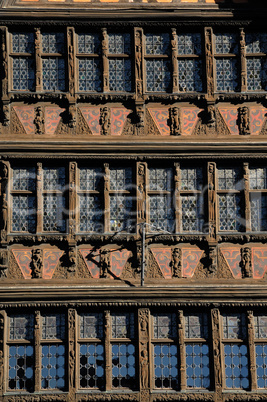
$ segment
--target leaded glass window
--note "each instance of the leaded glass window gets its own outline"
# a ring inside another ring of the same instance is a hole
[[[237,59],[238,53],[238,38],[237,34],[233,33],[217,33],[214,35],[215,51],[215,57],[216,79],[216,90],[224,92],[232,92],[238,90],[239,83],[238,74],[238,63]]]
[[[223,314],[222,318],[223,330],[224,353],[225,375],[225,387],[229,389],[249,389],[249,371],[248,348],[246,343],[247,339],[247,335],[246,318],[244,313],[233,313],[231,314]]]
[[[130,92],[132,89],[132,80],[131,53],[131,35],[128,33],[108,33],[109,53],[109,87],[110,91],[123,91]]]
[[[100,58],[101,54],[101,41],[99,33],[80,33],[77,35],[78,45],[78,49],[77,54],[78,60],[79,82],[79,91],[87,91],[98,92],[102,90],[102,74]]]
[[[254,313],[254,322],[255,350],[256,362],[257,384],[258,388],[262,389],[263,388],[267,389],[267,316],[260,313]]]
[[[147,91],[152,92],[169,92],[171,88],[171,66],[169,58],[170,54],[170,37],[168,33],[163,33],[159,34],[153,33],[147,33],[145,36],[145,46],[146,58],[145,62],[146,74],[146,85]]]
[[[202,61],[200,57],[202,52],[201,45],[201,35],[198,33],[189,33],[185,34],[177,34],[178,50],[178,75],[179,91],[184,92],[190,92],[194,91],[201,92],[202,90]]]
[[[35,74],[34,51],[34,34],[31,32],[12,32],[12,47],[11,51],[12,61],[12,89],[16,91],[33,91],[35,88]]]
[[[65,78],[65,71],[66,69],[64,56],[65,50],[65,34],[58,32],[49,32],[43,32],[41,36],[42,40],[42,72],[43,90],[50,91],[65,91],[66,87]]]
[[[267,90],[267,76],[266,72],[267,64],[266,56],[267,52],[267,33],[246,33],[246,57],[247,79],[247,87],[248,91],[252,91]]]
[[[249,172],[250,201],[251,223],[251,231],[267,231],[267,172],[265,167],[250,167]]]

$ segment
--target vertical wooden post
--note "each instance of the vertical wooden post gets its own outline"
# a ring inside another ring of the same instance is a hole
[[[36,75],[36,84],[35,82],[36,88],[36,92],[40,92],[42,89],[42,60],[41,55],[42,51],[41,46],[41,33],[40,28],[35,28],[35,55]]]
[[[76,192],[77,190],[76,186],[77,180],[77,163],[75,162],[70,162],[69,167],[69,240],[73,240],[76,232],[76,216],[77,200],[77,196]]]
[[[35,359],[35,392],[39,392],[41,389],[41,349],[40,351],[41,345],[41,318],[40,311],[35,311],[35,315],[34,334],[34,345],[35,351],[34,349]]]
[[[136,178],[137,188],[137,192],[136,196],[137,198],[137,226],[141,223],[146,222],[146,213],[147,191],[146,181],[147,173],[147,163],[143,162],[137,162],[137,173]]]
[[[177,36],[176,29],[174,28],[172,28],[172,37],[171,41],[172,53],[172,70],[173,76],[172,91],[173,93],[178,92],[178,61],[177,59],[178,53]]]
[[[110,344],[111,336],[111,322],[110,311],[106,310],[104,313],[105,337],[105,343],[104,347],[105,351],[105,355],[106,369],[105,373],[106,377],[106,391],[110,391],[112,388],[112,367],[111,342]]]
[[[243,28],[240,28],[240,44],[241,70],[241,92],[246,92],[247,90],[247,80],[246,61],[246,54],[245,37],[245,33]]]
[[[250,186],[249,181],[249,163],[244,163],[243,166],[244,187],[244,192],[245,212],[245,217],[244,215],[246,227],[246,232],[250,232],[251,231],[250,204],[250,195],[249,190]]]
[[[1,77],[2,83],[2,98],[3,102],[8,100],[8,84],[9,80],[8,73],[9,69],[8,68],[8,55],[7,28],[3,26],[0,27],[1,35],[1,45],[2,51],[1,55],[2,63]]]
[[[108,51],[108,37],[107,30],[106,28],[102,28],[102,50],[103,70],[103,92],[108,92],[109,90],[109,70]]]
[[[135,81],[136,99],[139,100],[143,98],[143,45],[143,32],[142,28],[136,28],[138,27],[134,28],[135,48]]]
[[[76,382],[75,375],[76,371],[75,368],[77,367],[76,360],[76,353],[75,344],[76,338],[75,340],[76,314],[75,309],[69,309],[68,312],[68,338],[69,342],[68,349],[69,361],[68,368],[69,366],[68,375],[69,399],[72,402],[75,398],[75,392]]]
[[[254,332],[255,334],[254,327],[254,318],[252,310],[247,312],[248,332],[248,349],[250,365],[251,383],[251,391],[255,391],[257,388],[257,379],[256,364],[256,360],[254,342]]]
[[[140,402],[149,402],[149,389],[151,388],[149,370],[149,359],[150,361],[149,352],[149,309],[144,308],[138,310],[138,320],[139,342],[139,376],[140,398]]]
[[[218,308],[211,309],[212,332],[212,342],[213,356],[213,360],[214,366],[213,366],[215,386],[215,400],[219,402],[222,400],[222,369],[221,346],[220,323],[220,314]]]
[[[216,239],[216,164],[212,162],[208,162],[208,202],[209,232],[209,240],[211,241],[215,241]]]
[[[185,340],[184,321],[183,312],[182,310],[178,310],[178,336],[179,350],[180,372],[180,390],[185,390],[186,388],[186,368],[185,347]]]
[[[214,93],[214,77],[213,56],[213,52],[212,37],[213,33],[212,28],[206,27],[205,30],[205,47],[206,67],[206,72],[207,92],[208,98],[212,97]]]
[[[69,90],[69,96],[70,100],[73,100],[75,96],[75,64],[74,39],[75,35],[74,30],[74,28],[68,27],[67,30],[67,36],[68,66],[68,70]]]

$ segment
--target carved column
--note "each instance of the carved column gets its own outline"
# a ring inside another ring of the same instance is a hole
[[[134,28],[135,40],[135,74],[136,96],[136,100],[141,100],[142,102],[143,96],[143,32],[142,28]]]
[[[105,352],[105,356],[106,368],[105,372],[106,378],[106,391],[110,391],[112,388],[112,365],[111,346],[110,342],[111,336],[111,323],[110,310],[109,312],[108,310],[104,312],[104,316],[105,334],[105,346],[104,344]]]
[[[74,36],[75,38],[74,28],[68,27],[67,30],[67,37],[68,57],[68,69],[69,89],[69,100],[73,100],[75,96],[75,65],[74,44]]]
[[[8,162],[1,162],[0,168],[1,180],[1,205],[2,209],[1,226],[1,240],[2,244],[6,243],[7,239],[7,235],[9,228],[9,214],[8,193],[8,188],[10,175],[9,174],[10,170],[10,166]]]
[[[246,106],[242,106],[244,107],[239,107],[238,112],[238,118],[239,134],[242,135],[250,135],[250,115],[249,108]]]
[[[35,356],[35,392],[39,392],[41,389],[41,358],[39,350],[40,352],[41,328],[41,318],[40,311],[35,311],[35,317],[34,332],[34,336]]]
[[[178,61],[177,59],[178,53],[177,38],[176,29],[174,28],[172,28],[172,37],[171,41],[172,53],[172,63],[173,81],[173,85],[172,92],[178,92]]]
[[[208,201],[209,231],[209,240],[211,241],[215,241],[216,239],[216,164],[212,162],[208,162]]]
[[[245,37],[245,33],[243,28],[241,28],[240,31],[240,48],[241,66],[241,92],[246,92],[247,90],[247,80],[246,61],[246,54]]]
[[[175,199],[175,215],[176,233],[179,233],[181,230],[181,199],[180,195],[181,185],[181,179],[180,175],[181,175],[180,169],[180,165],[179,163],[175,163],[174,165],[175,171],[174,179]]]
[[[0,311],[0,397],[6,390],[5,372],[5,368],[4,344],[4,327],[6,316],[6,315],[5,311]]]
[[[35,28],[35,54],[36,74],[36,92],[40,92],[42,89],[42,66],[41,51],[42,53],[41,46],[41,33],[40,28]]]
[[[8,53],[7,32],[7,28],[3,26],[0,27],[1,33],[2,53],[1,52],[2,58],[2,72],[1,70],[2,78],[2,100],[4,101],[8,101]]]
[[[215,400],[219,402],[222,400],[222,366],[221,347],[220,324],[220,314],[218,309],[216,308],[215,308],[211,310],[212,328],[212,337],[213,355],[214,369],[215,391],[216,395]]]
[[[109,200],[110,182],[110,174],[109,165],[108,163],[104,163],[104,230],[105,232],[109,232],[110,224],[110,204]]]
[[[180,109],[177,107],[172,107],[170,108],[169,109],[170,130],[170,134],[174,136],[178,136],[181,135],[181,128],[180,113]]]
[[[251,230],[250,208],[250,195],[249,191],[250,187],[249,182],[249,163],[244,163],[243,166],[244,187],[244,192],[245,210],[245,214],[246,228],[246,232],[250,232]]]
[[[243,247],[241,250],[241,264],[240,262],[242,273],[242,277],[245,278],[253,278],[252,261],[252,252],[250,248],[248,247]]]
[[[106,249],[101,249],[100,260],[100,277],[103,278],[108,278],[110,271],[110,250]]]
[[[111,128],[110,109],[111,108],[104,106],[106,107],[101,108],[100,111],[100,119],[101,131],[101,135],[110,135]]]
[[[34,120],[35,130],[35,134],[36,134],[40,135],[45,133],[45,121],[44,112],[44,108],[40,106],[37,106],[35,109],[35,116]]]
[[[102,28],[102,50],[103,70],[103,92],[108,92],[109,90],[109,71],[108,52],[108,37],[107,30],[106,28]]]
[[[76,231],[76,219],[77,199],[76,191],[77,175],[77,163],[75,162],[70,162],[69,167],[69,241],[73,243]]]
[[[76,314],[75,309],[69,309],[68,312],[68,328],[69,350],[69,395],[70,401],[74,400],[75,390],[76,380],[75,376],[76,372],[75,367],[76,369],[76,363],[75,334],[75,330]]]
[[[43,223],[42,201],[43,178],[42,173],[42,164],[43,163],[39,162],[37,164],[37,186],[36,190],[37,202],[37,234],[41,234],[42,233]]]
[[[136,179],[137,187],[137,224],[139,224],[143,222],[146,222],[146,211],[147,189],[146,183],[147,171],[147,164],[144,162],[137,162],[137,181]]]
[[[183,267],[181,266],[182,254],[181,249],[178,247],[176,247],[172,249],[172,261],[171,259],[172,277],[175,278],[180,278],[182,275],[181,268]]]
[[[214,91],[214,79],[213,58],[213,52],[212,37],[213,33],[212,28],[205,28],[205,46],[206,66],[206,72],[207,92],[208,98],[213,97]]]
[[[139,370],[140,402],[148,402],[149,400],[150,377],[149,374],[149,309],[142,308],[138,310],[138,320],[139,342]]]
[[[186,387],[186,366],[185,349],[185,345],[184,338],[185,340],[184,321],[183,312],[182,310],[178,310],[178,337],[179,349],[179,353],[180,369],[180,389],[185,391]]]
[[[248,330],[248,340],[249,358],[250,362],[251,382],[251,391],[255,391],[257,388],[257,380],[256,363],[256,359],[254,343],[254,319],[252,310],[247,312]]]

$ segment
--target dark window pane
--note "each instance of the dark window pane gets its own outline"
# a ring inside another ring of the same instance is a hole
[[[121,343],[112,345],[112,388],[128,388],[132,389],[136,388],[135,369],[135,346],[131,344],[126,344]]]
[[[172,200],[170,196],[166,195],[149,195],[150,224],[156,228],[167,231],[172,232],[174,231],[174,212],[172,204]],[[153,232],[153,228],[152,229]]]
[[[267,86],[267,72],[266,74],[267,63],[266,59],[262,57],[255,57],[251,58],[247,58],[246,62],[247,66],[247,87],[248,91],[253,91],[266,90]]]
[[[171,80],[170,65],[169,61],[160,59],[151,59],[146,61],[146,77],[147,91],[162,92],[166,92],[170,91],[171,84]]]
[[[101,75],[100,61],[94,58],[90,58],[92,59],[83,59],[79,60],[79,91],[95,91],[100,92],[102,89],[101,81],[102,73]]]
[[[201,60],[189,59],[185,60],[178,60],[178,73],[179,91],[184,92],[190,92],[194,91],[201,92],[202,90],[202,78],[201,80],[202,72],[202,64]]]
[[[34,318],[32,314],[25,314],[23,315],[14,315],[10,316],[9,320],[10,324],[10,335],[9,333],[10,340],[32,340],[33,338],[33,332]]]
[[[112,315],[111,313],[112,333],[112,338],[116,339],[117,338],[134,338],[134,314],[132,313],[120,313],[122,314],[117,313],[117,314],[113,313]]]
[[[25,232],[35,233],[36,223],[36,199],[34,196],[24,195],[14,195],[12,198],[12,221],[11,223],[12,231]]]
[[[178,54],[181,55],[193,55],[191,54],[201,55],[201,35],[197,33],[189,33],[185,34],[177,34],[178,46]]]
[[[215,52],[218,54],[230,54],[228,53],[236,54],[238,51],[238,39],[237,34],[233,33],[217,33],[219,34],[215,34]]]
[[[43,231],[53,231],[66,232],[66,223],[65,218],[63,213],[65,208],[65,198],[60,195],[51,194],[43,196]]]
[[[109,60],[109,83],[110,91],[125,91],[130,92],[132,88],[131,81],[131,60],[127,59],[119,58],[113,58]]]
[[[223,315],[223,335],[225,339],[246,339],[247,335],[246,328],[246,321],[245,314],[241,313],[243,314],[236,313],[236,314],[227,315]]]
[[[234,59],[226,58],[216,59],[216,75],[217,91],[232,92],[237,90],[238,84],[237,61]]]
[[[155,384],[155,388],[166,389],[166,388],[173,389],[178,389],[178,367],[177,350],[177,346],[173,344],[167,344],[158,344],[154,345],[154,368]]]
[[[241,169],[237,168],[220,168],[217,170],[218,180],[218,186],[219,190],[229,189],[230,190],[239,190],[243,189],[243,183]]]
[[[163,191],[171,191],[173,187],[173,178],[172,169],[170,168],[149,168],[149,188],[150,190]]]
[[[208,345],[204,344],[199,344],[196,343],[192,344],[186,344],[186,367],[187,387],[192,388],[209,388],[210,384],[209,356],[209,349]]]
[[[101,205],[101,201],[100,197],[94,195],[84,194],[79,194],[79,211],[80,219],[79,230],[82,232],[99,232],[103,231],[103,210]]]
[[[33,347],[30,345],[15,345],[9,347],[9,357],[8,386],[9,390],[25,390],[29,392],[33,392],[34,384],[34,358]],[[19,337],[15,339],[20,339]]]
[[[182,231],[186,232],[190,231],[199,232],[203,231],[204,217],[204,210],[203,197],[200,195],[181,195],[182,213]]]
[[[101,313],[84,313],[80,314],[80,337],[83,338],[102,338],[103,336],[103,314]]]
[[[97,54],[99,54],[101,50],[101,44],[100,35],[91,33],[86,34],[80,33],[82,34],[78,34],[78,53]]]
[[[208,337],[208,318],[206,313],[196,313],[189,315],[185,314],[184,316],[185,328],[185,337],[188,338],[203,338],[207,339]]]
[[[130,54],[131,52],[131,38],[130,34],[126,33],[119,33],[113,34],[115,33],[109,33],[108,35],[109,49],[109,53],[112,54]]]
[[[28,32],[21,33],[17,32],[12,34],[12,52],[17,53],[33,53],[34,51],[34,34],[32,33],[26,33]]]
[[[42,389],[57,389],[64,390],[65,386],[65,346],[61,344],[54,344],[50,345],[42,345],[41,362],[41,385]]]
[[[35,66],[34,61],[32,58],[20,57],[14,57],[13,60],[13,72],[12,70],[13,78],[13,90],[18,90],[18,91],[22,90],[27,91],[33,91],[35,87]]]
[[[149,55],[160,55],[169,54],[170,50],[170,38],[168,33],[163,33],[161,34],[146,34],[146,54]]]
[[[43,53],[63,53],[64,51],[64,43],[65,39],[64,37],[64,33],[43,33],[42,36],[42,49]]]
[[[20,191],[25,190],[30,191],[34,191],[36,187],[36,172],[35,168],[26,168],[14,167],[13,170],[13,180],[12,182],[13,186],[13,190],[17,190]]]
[[[254,231],[266,231],[267,229],[267,196],[266,194],[258,193],[251,193],[250,196],[251,221],[251,230]]]
[[[202,169],[200,168],[181,168],[181,190],[202,190],[203,182],[203,176]]]
[[[57,190],[62,191],[65,185],[65,169],[64,167],[54,168],[44,167],[43,170],[43,189],[46,190]]]
[[[154,338],[176,338],[177,336],[177,324],[176,315],[175,313],[172,313],[168,314],[154,314],[153,320],[154,328]]]
[[[267,388],[267,345],[265,344],[256,344],[255,348],[256,354],[256,362],[257,378],[257,382],[258,388]]]
[[[224,346],[225,362],[225,374],[226,388],[237,389],[249,389],[249,380],[248,357],[247,345],[232,344],[228,344]]]
[[[63,314],[47,314],[42,316],[42,339],[48,339],[46,340],[53,339],[65,339],[65,315]]]
[[[80,388],[94,388],[103,389],[104,385],[104,349],[103,345],[99,344],[91,343],[92,344],[84,344],[80,345]]]
[[[54,90],[63,91],[65,90],[65,60],[61,58],[57,57],[48,57],[50,58],[43,59],[42,62],[43,87],[43,90],[54,91]]]

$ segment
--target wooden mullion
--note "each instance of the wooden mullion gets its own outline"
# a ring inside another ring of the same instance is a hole
[[[68,382],[70,395],[70,399],[73,400],[75,397],[75,392],[76,380],[75,375],[77,371],[77,363],[75,366],[75,362],[77,359],[78,354],[76,354],[76,310],[74,309],[69,309],[68,312],[68,349],[67,347],[69,359],[68,360]]]
[[[43,209],[42,204],[43,206],[43,199],[42,201],[43,195],[43,177],[42,164],[43,163],[39,162],[37,164],[37,168],[36,193],[37,213],[37,218],[36,223],[37,225],[36,230],[37,234],[42,233],[43,229]]]
[[[247,312],[248,332],[248,346],[249,356],[250,366],[251,386],[251,391],[255,391],[257,388],[257,376],[256,363],[256,359],[254,341],[255,334],[254,327],[254,318],[252,310]]]
[[[244,192],[245,212],[245,216],[246,228],[246,232],[250,232],[251,230],[251,222],[250,203],[250,196],[249,187],[250,189],[249,180],[249,163],[245,163],[243,164],[244,184]]]
[[[175,223],[176,227],[174,232],[179,233],[181,232],[182,221],[181,210],[181,175],[180,164],[175,162],[174,167],[175,171],[174,180],[175,201]]]
[[[143,162],[137,162],[136,170],[137,196],[136,194],[137,202],[137,225],[141,225],[139,224],[146,222],[146,215],[147,193],[147,188],[146,184],[147,174],[147,163]]]
[[[0,28],[1,34],[2,50],[1,54],[2,66],[1,74],[2,86],[2,100],[7,102],[8,98],[9,86],[10,86],[9,81],[9,73],[8,52],[8,48],[9,50],[8,41],[8,32],[6,27],[5,26],[1,26]]]
[[[142,96],[144,91],[144,56],[143,33],[143,29],[141,28],[136,28],[135,26],[134,30],[135,46],[135,56],[134,54],[135,60],[135,86],[136,96],[137,100],[141,98],[142,100]]]
[[[151,376],[149,373],[149,361],[152,361],[150,352],[149,354],[150,334],[150,328],[149,324],[150,320],[149,309],[143,308],[138,310],[138,328],[139,350],[139,388],[142,395],[141,400],[148,401],[149,388],[151,391],[152,385],[150,380]]]
[[[209,239],[211,240],[215,240],[216,238],[216,231],[217,227],[216,222],[216,163],[212,162],[208,162],[208,202],[209,232]]]
[[[222,364],[223,366],[222,359],[221,331],[220,318],[220,314],[218,308],[211,309],[212,336],[212,340],[213,360],[213,367],[215,387],[216,401],[222,401],[222,393],[223,381],[224,381],[223,377],[224,371],[222,371]]]
[[[104,310],[104,317],[105,323],[104,321],[105,329],[105,339],[104,343],[105,357],[105,369],[106,367],[105,374],[105,383],[106,385],[105,390],[109,392],[112,388],[112,367],[111,346],[111,342],[110,344],[111,336],[111,322],[110,311],[106,310],[105,312]]]
[[[41,357],[40,352],[41,344],[40,339],[41,341],[41,318],[40,311],[35,311],[35,315],[34,336],[34,345],[35,351],[34,349],[35,359],[35,388],[34,386],[35,392],[39,392],[41,389]]]
[[[184,319],[183,312],[182,310],[178,310],[178,321],[177,319],[178,325],[178,348],[179,348],[178,352],[180,364],[180,390],[182,391],[186,389],[186,368],[185,347],[185,336]]]
[[[106,28],[102,28],[102,38],[103,36],[102,43],[102,51],[103,71],[103,92],[108,92],[109,90],[109,70],[108,51],[108,37],[107,30]]]
[[[212,28],[206,26],[205,31],[205,48],[206,68],[206,73],[207,93],[208,97],[211,97],[214,93],[215,86],[214,85],[214,67],[213,46],[213,42],[212,40],[213,32]]]
[[[76,185],[77,181],[77,163],[75,162],[70,162],[69,165],[69,231],[70,237],[74,238],[73,237],[76,232],[77,220],[76,214],[77,206],[77,189]]]
[[[36,92],[40,92],[42,89],[42,66],[41,47],[41,33],[40,28],[35,28],[35,55],[36,75],[36,84],[35,82],[36,88]]]
[[[108,163],[104,163],[104,232],[109,232],[110,230],[110,174],[109,165]]]
[[[177,61],[178,53],[177,36],[176,29],[174,28],[172,28],[172,37],[171,41],[172,55],[172,74],[173,78],[172,85],[172,92],[178,92],[178,88],[179,84],[178,79],[178,59]]]
[[[8,318],[6,314],[6,311],[2,310],[0,312],[0,396],[1,396],[6,392],[7,388],[7,384],[8,382],[6,376],[8,371],[4,368],[8,366],[8,346],[6,340],[7,342],[8,336],[8,329],[9,329],[7,324],[8,320]]]
[[[68,69],[69,89],[69,94],[70,100],[74,100],[75,94],[75,42],[75,35],[74,28],[68,26],[67,31],[67,43],[68,63]]]
[[[245,37],[245,33],[243,28],[241,28],[240,31],[240,55],[241,61],[240,59],[241,73],[241,92],[246,92],[247,90],[247,81],[246,62],[246,50]]]

